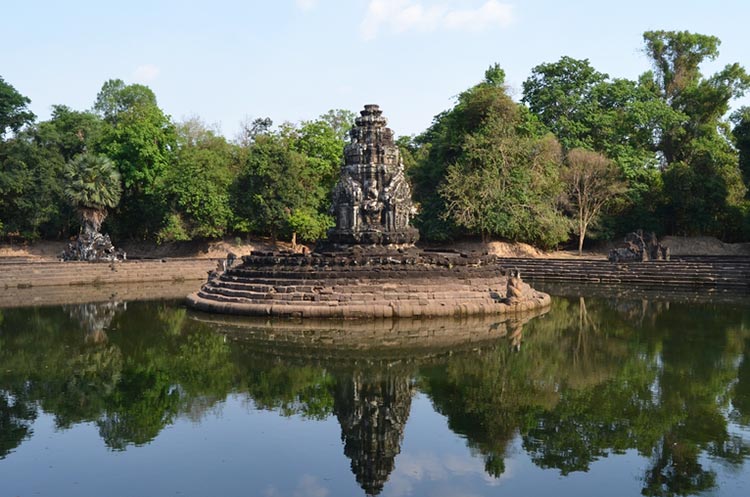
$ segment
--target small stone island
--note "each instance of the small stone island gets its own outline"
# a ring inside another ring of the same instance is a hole
[[[332,212],[337,224],[310,254],[286,252],[253,252],[235,267],[231,258],[219,270],[211,272],[209,279],[197,292],[187,296],[190,307],[209,312],[245,315],[314,318],[380,318],[483,315],[527,312],[550,305],[550,296],[535,290],[522,281],[519,272],[503,269],[494,256],[461,253],[454,251],[430,251],[417,249],[418,231],[408,223],[416,212],[393,131],[386,127],[386,121],[377,105],[366,105],[350,133],[351,142],[345,148],[340,178],[334,190]]]

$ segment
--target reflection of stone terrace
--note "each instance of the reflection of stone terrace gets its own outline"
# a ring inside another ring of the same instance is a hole
[[[347,321],[306,319],[302,320],[270,320],[237,316],[210,316],[200,313],[191,313],[191,319],[208,324],[233,342],[247,344],[260,353],[288,361],[300,360],[304,364],[324,364],[327,370],[338,364],[383,362],[390,365],[407,362],[424,362],[461,351],[474,350],[478,347],[493,347],[505,338],[511,348],[519,348],[523,337],[523,326],[531,320],[548,312],[547,307],[518,315],[472,316],[462,318],[400,319],[369,321]]]
[[[187,297],[190,306],[204,311],[233,314],[314,318],[373,318],[474,315],[524,312],[549,305],[549,295],[533,290],[518,277],[508,278],[495,257],[448,252],[426,252],[414,248],[419,232],[409,224],[415,210],[394,135],[377,105],[366,105],[350,134],[351,142],[345,147],[340,179],[333,193],[332,211],[337,225],[329,231],[327,240],[320,242],[314,254],[272,253],[255,252],[242,258],[242,264],[222,272],[215,272],[199,291]]]
[[[420,367],[444,364],[445,357],[469,353],[473,356],[500,347],[520,348],[524,324],[535,317],[547,313],[547,308],[521,315],[474,316],[458,319],[400,319],[371,321],[301,320],[275,320],[230,316],[207,316],[201,313],[191,313],[191,319],[208,324],[233,343],[245,358],[256,364],[283,364],[289,367],[320,368],[333,378],[333,412],[340,423],[344,453],[350,460],[351,469],[358,483],[368,496],[380,495],[395,468],[416,389],[414,379]]]

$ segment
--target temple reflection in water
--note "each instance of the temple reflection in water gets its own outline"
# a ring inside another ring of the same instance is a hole
[[[400,452],[413,397],[417,391],[415,380],[420,366],[438,363],[455,352],[468,351],[499,346],[514,351],[520,350],[524,323],[546,313],[547,309],[516,316],[431,320],[387,320],[376,322],[339,322],[306,320],[293,323],[282,321],[270,323],[240,318],[193,315],[196,320],[210,323],[219,331],[250,351],[301,365],[315,364],[331,372],[332,378],[333,413],[340,424],[344,453],[351,461],[351,469],[358,483],[368,496],[380,494],[394,469],[396,457]]]
[[[376,377],[355,373],[351,378],[343,379],[336,384],[334,398],[334,412],[341,426],[345,455],[351,459],[351,467],[356,479],[367,495],[379,495],[395,466],[395,457],[399,454],[406,424],[410,411],[412,397],[415,392],[410,376],[404,375],[388,374]]]
[[[402,321],[370,323],[251,321],[195,314],[166,303],[132,303],[1,310],[0,328],[0,474],[6,462],[22,461],[15,452],[32,449],[38,418],[50,414],[58,431],[93,425],[107,449],[130,452],[136,446],[169,444],[163,430],[185,418],[192,423],[218,422],[217,409],[234,395],[258,410],[275,412],[304,423],[335,418],[343,445],[332,449],[349,460],[350,469],[338,462],[343,480],[360,486],[367,495],[391,495],[391,482],[405,477],[399,467],[406,427],[424,422],[412,410],[416,398],[423,398],[482,465],[487,479],[508,475],[508,462],[522,452],[536,468],[567,474],[593,471],[595,462],[607,456],[613,463],[628,450],[642,458],[635,493],[650,495],[689,495],[711,490],[721,495],[721,478],[730,478],[725,471],[744,475],[750,444],[745,432],[750,424],[750,308],[739,303],[699,305],[626,299],[609,300],[559,297],[548,314],[534,318],[491,320]]]

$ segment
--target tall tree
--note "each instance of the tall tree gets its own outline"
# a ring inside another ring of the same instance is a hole
[[[119,202],[122,189],[119,173],[114,163],[106,157],[89,153],[84,153],[79,155],[67,164],[65,168],[65,177],[66,181],[64,192],[67,199],[78,211],[81,217],[81,224],[84,232],[98,233],[107,214],[107,210],[116,207]]]
[[[282,131],[290,149],[304,155],[306,161],[305,174],[309,182],[310,190],[307,194],[304,208],[297,209],[290,220],[295,232],[308,241],[314,241],[325,236],[326,230],[334,225],[332,217],[329,213],[332,201],[332,191],[338,178],[343,159],[343,151],[345,144],[345,137],[351,127],[353,115],[350,111],[331,110],[326,114],[322,115],[317,120],[301,122],[298,126],[288,127]]]
[[[530,109],[558,138],[566,151],[579,147],[599,152],[613,161],[619,168],[629,184],[624,207],[616,218],[604,219],[602,225],[609,224],[614,231],[622,232],[644,227],[653,230],[660,229],[661,174],[658,168],[657,139],[663,126],[679,121],[679,115],[651,91],[650,83],[636,82],[624,79],[610,79],[608,75],[596,71],[588,61],[562,57],[559,61],[539,65],[532,69],[532,74],[524,83],[524,101]]]
[[[18,132],[22,127],[33,122],[35,115],[27,109],[27,105],[31,102],[29,98],[21,94],[0,76],[0,233],[6,232],[9,223],[14,223],[12,211],[17,200],[22,200],[24,189],[24,178],[28,169],[22,155],[13,154],[12,148],[18,151],[17,144],[11,145],[5,143],[6,134]],[[18,232],[12,228],[11,232]]]
[[[76,111],[64,105],[53,105],[50,120],[39,123],[35,139],[41,147],[53,150],[59,153],[63,161],[68,162],[78,155],[93,149],[100,138],[104,124],[97,114],[87,111]]]
[[[723,70],[706,78],[700,73],[700,66],[703,62],[715,60],[719,54],[720,40],[716,37],[682,31],[649,31],[644,33],[645,51],[651,60],[654,71],[645,75],[651,79],[653,90],[673,109],[683,115],[683,120],[663,129],[659,149],[668,165],[679,161],[690,161],[696,152],[693,141],[701,139],[718,140],[725,128],[721,120],[729,110],[731,100],[742,96],[750,86],[750,77],[738,63],[726,65]]]
[[[454,108],[437,116],[431,128],[417,140],[421,145],[429,150],[411,172],[415,182],[415,196],[421,204],[420,228],[427,238],[442,238],[452,236],[462,230],[466,233],[480,235],[485,239],[493,236],[550,247],[567,238],[565,222],[554,201],[561,187],[559,180],[560,149],[557,142],[524,107],[511,100],[502,84],[502,73],[493,65],[485,75],[484,81],[461,94]]]
[[[123,180],[123,200],[115,215],[115,228],[123,235],[140,238],[154,236],[164,221],[166,207],[158,201],[157,187],[173,159],[172,154],[176,147],[174,127],[169,117],[158,107],[154,93],[146,86],[135,84],[126,86],[122,80],[110,80],[105,82],[93,107],[106,122],[95,151],[110,157],[117,165]]]
[[[608,75],[597,71],[592,67],[587,59],[579,60],[564,55],[558,62],[541,64],[533,68],[531,76],[523,83],[524,94],[522,101],[528,104],[530,109],[555,135],[566,149],[581,147],[591,148],[593,144],[592,127],[595,116],[600,113],[600,106],[597,100],[597,88],[608,79]]]
[[[735,145],[739,153],[739,163],[745,185],[747,189],[747,193],[750,193],[750,107],[746,106],[738,110],[732,115],[732,119],[734,126],[732,133],[735,140]]]
[[[720,41],[716,37],[681,31],[651,31],[644,33],[645,51],[652,61],[654,71],[641,78],[650,82],[654,93],[683,118],[660,130],[658,149],[665,161],[665,191],[670,210],[669,215],[672,220],[671,231],[681,234],[708,234],[730,239],[737,238],[741,203],[746,191],[741,175],[737,153],[730,144],[729,127],[724,118],[730,107],[731,100],[743,95],[750,86],[750,75],[737,63],[727,65],[717,73],[705,78],[700,71],[700,64],[718,58]]]
[[[290,220],[294,214],[304,207],[307,194],[314,187],[308,180],[305,169],[305,155],[290,149],[282,138],[274,134],[262,134],[257,136],[247,155],[247,159],[232,188],[232,200],[234,211],[241,220],[236,227],[241,231],[245,231],[271,235],[272,240],[276,241],[280,234],[291,235],[292,231]]]
[[[64,162],[56,149],[41,146],[36,138],[37,132],[36,128],[21,130],[14,138],[0,144],[0,225],[3,233],[33,240],[41,236],[52,237],[67,236],[64,219],[65,200],[62,194],[61,181]]]
[[[317,119],[326,123],[331,128],[338,139],[343,141],[347,139],[349,132],[353,126],[356,116],[354,112],[344,109],[331,109]]]
[[[575,216],[575,231],[578,236],[578,254],[582,255],[583,245],[588,229],[597,222],[604,209],[626,191],[626,185],[621,179],[617,166],[601,154],[580,148],[576,148],[568,152],[566,159],[566,166],[563,170],[562,177],[566,190],[568,203]]]

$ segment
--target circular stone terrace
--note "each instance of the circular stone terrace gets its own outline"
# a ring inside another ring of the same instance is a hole
[[[334,253],[292,254],[255,252],[243,258],[243,263],[222,273],[216,274],[197,292],[188,296],[189,306],[203,311],[228,314],[287,317],[352,319],[368,318],[458,316],[521,313],[546,307],[551,303],[549,295],[535,290],[518,277],[510,276],[500,266],[494,256],[438,252],[414,251],[372,253]]]

